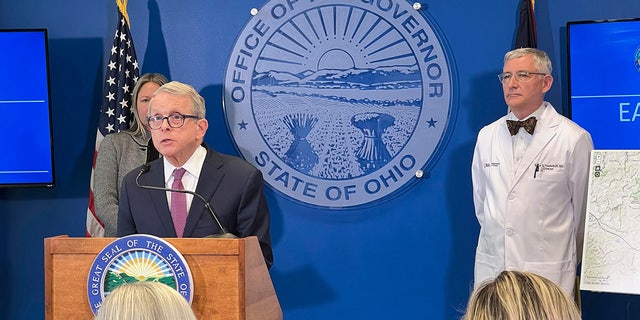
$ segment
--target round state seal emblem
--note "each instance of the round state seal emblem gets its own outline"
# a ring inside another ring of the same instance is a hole
[[[319,207],[344,208],[372,204],[408,186],[428,170],[441,150],[450,130],[453,113],[452,71],[442,38],[426,14],[405,0],[358,0],[284,1],[272,0],[254,15],[239,35],[229,60],[224,81],[223,105],[228,128],[241,155],[262,171],[266,181],[272,188],[297,201]]]
[[[137,234],[116,239],[104,248],[96,257],[89,272],[87,285],[89,303],[94,314],[97,314],[102,302],[107,295],[121,284],[125,283],[145,281],[155,281],[163,283],[175,289],[184,296],[187,301],[191,304],[193,295],[193,279],[185,259],[171,244],[163,239],[149,235]]]

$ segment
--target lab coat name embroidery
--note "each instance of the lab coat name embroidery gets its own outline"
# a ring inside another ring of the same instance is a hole
[[[540,163],[539,166],[539,170],[542,172],[555,172],[560,171],[560,172],[564,171],[564,165],[562,164],[548,164]]]

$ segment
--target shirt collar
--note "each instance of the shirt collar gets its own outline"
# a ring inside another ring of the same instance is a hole
[[[536,117],[539,121],[540,119],[540,117],[543,113],[546,107],[547,107],[547,103],[545,102],[543,102],[541,106],[538,109],[528,116],[521,120],[525,120],[531,117]],[[520,120],[513,114],[514,113],[510,111],[507,116],[507,120]]]
[[[202,169],[207,152],[205,148],[201,144],[182,167],[186,170],[187,173],[196,177],[196,181],[198,179]],[[173,172],[176,168],[163,156],[165,184],[171,181]]]

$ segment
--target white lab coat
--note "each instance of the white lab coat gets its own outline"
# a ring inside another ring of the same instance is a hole
[[[545,102],[531,142],[519,164],[515,164],[513,159],[512,140],[506,125],[506,116],[481,129],[477,139],[472,166],[473,193],[476,215],[481,228],[475,257],[474,286],[494,278],[503,270],[517,270],[533,272],[551,280],[564,289],[569,295],[573,296],[577,264],[580,260],[583,240],[589,160],[593,144],[589,133],[568,119],[558,114],[550,103]]]

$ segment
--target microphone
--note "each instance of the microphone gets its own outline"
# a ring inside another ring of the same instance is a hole
[[[237,236],[227,231],[227,229],[223,227],[217,215],[212,208],[208,201],[206,201],[204,197],[197,193],[189,190],[185,190],[166,188],[153,186],[141,185],[139,182],[139,178],[150,170],[150,165],[147,161],[142,167],[135,180],[137,186],[144,189],[163,191],[177,192],[190,194],[199,199],[203,202],[206,209],[207,209],[220,231],[216,234],[214,234],[204,237],[207,238],[237,238]]]

